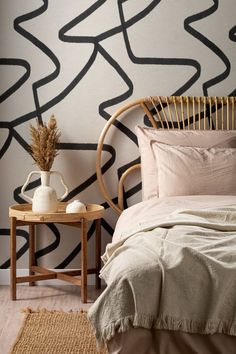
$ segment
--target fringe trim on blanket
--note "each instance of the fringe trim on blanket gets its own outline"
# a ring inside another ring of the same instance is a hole
[[[95,330],[95,334],[99,347],[103,347],[105,343],[113,338],[116,332],[123,333],[132,328],[137,327],[141,327],[147,329],[161,329],[181,331],[189,333],[207,334],[211,334],[220,333],[229,335],[236,336],[236,322],[231,321],[213,320],[198,320],[180,319],[167,316],[162,317],[157,319],[154,316],[142,314],[138,314],[134,315],[131,315],[120,319],[107,325],[101,332],[97,329]]]

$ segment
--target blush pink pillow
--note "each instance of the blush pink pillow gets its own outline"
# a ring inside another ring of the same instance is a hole
[[[163,130],[151,128],[148,128],[137,126],[136,130],[141,158],[142,193],[142,199],[146,200],[159,195],[158,174],[158,167],[156,163],[155,154],[153,150],[153,142],[158,142],[170,145],[189,146],[202,147],[206,148],[211,147],[217,147],[228,148],[226,147],[236,148],[236,131],[232,130],[230,131],[222,130],[224,131],[214,130],[210,131],[182,130]]]
[[[153,148],[158,166],[159,197],[193,195],[236,195],[236,149],[232,148],[202,148],[192,147],[172,146],[164,144],[154,143]]]

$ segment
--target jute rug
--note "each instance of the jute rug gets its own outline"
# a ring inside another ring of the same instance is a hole
[[[107,354],[106,350],[99,352],[96,350],[96,341],[91,328],[90,324],[87,319],[87,315],[85,311],[73,312],[49,311],[44,309],[37,311],[32,311],[31,309],[27,309],[22,312],[25,312],[25,319],[15,344],[12,349],[11,354],[95,354],[99,353],[103,354]]]

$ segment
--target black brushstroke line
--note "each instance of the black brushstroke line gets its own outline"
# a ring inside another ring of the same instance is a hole
[[[139,164],[140,162],[140,157],[137,158],[122,166],[118,168],[117,172],[118,176],[119,181],[121,177],[124,172],[129,168],[136,164]]]
[[[69,31],[87,18],[106,2],[105,0],[99,0],[96,2],[83,12],[60,29],[59,34],[59,38],[63,41],[71,43],[91,43],[96,44],[104,40],[122,32],[122,25],[119,25],[100,34],[96,36],[77,36],[65,35],[65,33]],[[153,0],[146,8],[125,22],[126,28],[129,28],[149,14],[158,4],[161,0]]]
[[[73,43],[92,43],[97,44],[98,42],[96,38],[97,37],[83,36],[75,36],[65,35],[65,33],[69,31],[74,27],[78,25],[79,23],[83,21],[99,8],[101,6],[107,1],[105,0],[98,0],[87,9],[68,23],[62,27],[59,31],[59,39],[64,42]]]
[[[23,185],[16,187],[13,193],[14,199],[18,204],[28,203],[26,201],[20,196],[22,187]],[[28,183],[28,184],[25,190],[25,191],[29,191],[35,188],[40,186],[41,185],[41,181],[40,178]]]
[[[41,257],[51,252],[57,248],[59,246],[60,242],[60,234],[57,227],[53,224],[45,224],[53,233],[56,239],[48,246],[35,252],[36,264],[37,266],[37,260]],[[29,233],[24,230],[18,229],[17,227],[16,231],[16,235],[19,236],[23,237],[26,239],[26,243],[17,251],[16,255],[16,259],[18,259],[24,255],[28,250],[29,246]],[[0,229],[0,236],[10,236],[10,229]],[[0,264],[0,269],[6,269],[10,267],[10,259],[6,260],[1,266]]]
[[[236,96],[236,89],[235,89],[228,95],[231,96]]]
[[[103,118],[107,120],[111,117],[109,113],[105,112],[105,107],[106,108],[119,103],[131,96],[133,92],[133,86],[132,82],[127,75],[122,69],[119,65],[104,49],[100,44],[95,45],[94,54],[96,50],[96,57],[99,52],[105,60],[112,66],[128,87],[127,91],[124,93],[114,98],[100,104],[99,107],[99,112]],[[130,138],[131,140],[135,141],[136,136],[133,132],[122,123],[118,121],[114,121],[114,125]]]
[[[137,158],[122,166],[118,168],[117,172],[118,176],[118,180],[120,180],[121,177],[124,172],[129,168],[136,164],[139,164],[140,162],[140,157]],[[124,208],[126,209],[128,207],[127,196],[125,192],[125,188],[123,186],[123,193],[124,199],[123,204],[124,202]]]
[[[21,147],[23,147],[26,152],[30,154],[30,147],[28,143],[20,136],[16,130],[11,127],[11,123],[10,122],[8,126],[9,132],[8,136],[3,146],[0,151],[0,159],[3,157],[7,150],[10,146],[13,137],[14,138],[15,138],[18,143],[19,143]]]
[[[29,155],[30,153],[30,147],[29,145],[21,136],[15,129],[12,129],[12,134],[13,136],[20,145]]]
[[[14,20],[14,28],[16,32],[17,32],[27,39],[44,53],[52,61],[55,66],[55,70],[51,73],[43,78],[33,83],[32,85],[34,100],[36,108],[36,113],[38,118],[40,122],[42,122],[41,111],[39,101],[38,92],[38,88],[52,81],[59,75],[60,71],[60,63],[55,55],[44,43],[39,40],[29,32],[20,26],[21,23],[28,21],[34,18],[43,14],[48,8],[48,0],[43,0],[43,5],[39,8],[27,14],[20,16]]]
[[[13,137],[14,138],[16,139],[16,140],[25,151],[29,154],[30,154],[30,147],[29,145],[14,128],[13,129],[10,121],[8,125],[9,133],[8,137],[3,146],[1,150],[0,151],[0,160],[2,157],[6,152],[9,147]],[[6,127],[5,129],[7,129]]]
[[[232,41],[236,42],[236,24],[229,32],[229,39]]]
[[[125,193],[124,198],[126,198],[126,200],[131,197],[142,189],[142,184],[141,182],[139,183],[138,184],[127,191]]]
[[[101,220],[101,225],[107,232],[111,237],[114,233],[114,228],[104,219]]]
[[[236,42],[236,24],[229,32],[229,39],[234,42]],[[235,89],[228,95],[231,96],[236,96],[236,89]]]
[[[120,66],[108,53],[102,46],[98,45],[98,50],[105,60],[112,66],[128,87],[128,89],[123,93],[122,94],[103,102],[99,105],[99,114],[104,118],[107,120],[111,117],[110,114],[105,111],[105,109],[112,106],[116,104],[118,104],[125,100],[131,96],[133,92],[133,84],[132,82],[125,72]],[[122,123],[120,121],[116,120],[113,124],[115,126],[121,131],[130,139],[137,144],[136,135],[127,127]]]
[[[136,23],[138,22],[145,17],[158,5],[161,0],[154,0],[140,12],[125,22],[125,27],[128,28],[132,26]],[[120,25],[116,27],[97,36],[96,37],[99,42],[104,40],[112,36],[121,32],[122,30],[122,25]],[[125,3],[123,2],[128,1],[126,0],[122,2]]]
[[[97,149],[97,144],[89,143],[60,143],[59,145],[60,149],[67,150],[78,150],[83,151],[81,150],[90,151],[96,151]],[[64,201],[68,201],[69,200],[86,189],[86,188],[90,186],[97,180],[97,176],[95,172],[94,174],[87,178],[85,182],[82,183],[71,191],[68,195],[64,200]],[[105,144],[104,144],[102,148],[103,151],[110,152],[111,156],[107,162],[101,167],[103,175],[112,165],[113,165],[115,160],[116,154],[115,150],[111,145]]]
[[[46,223],[48,224],[45,224],[52,232],[55,237],[55,241],[54,241],[49,245],[41,249],[36,251],[35,254],[36,261],[38,261],[38,259],[48,254],[56,249],[60,244],[61,237],[60,233],[58,229],[55,225],[56,224],[50,223]]]
[[[22,247],[16,252],[16,260],[20,259],[24,253],[28,250],[29,244],[29,234],[24,230],[17,228],[16,231],[16,236],[20,236],[24,238],[26,241]],[[0,236],[10,236],[10,229],[0,229]],[[6,269],[10,267],[10,259],[9,259],[0,265],[0,269]]]
[[[172,95],[180,95],[188,89],[197,81],[200,76],[201,71],[201,67],[199,62],[195,60],[186,58],[165,58],[143,57],[139,57],[135,56],[131,48],[131,47],[126,26],[125,25],[125,21],[122,3],[127,0],[118,0],[118,4],[120,20],[122,24],[122,29],[124,40],[126,47],[128,55],[131,61],[136,64],[161,65],[171,65],[186,66],[190,66],[196,69],[196,73],[183,85]],[[161,1],[159,0],[158,3]]]
[[[8,136],[5,142],[0,151],[0,160],[6,152],[10,145],[12,140],[13,135],[11,130],[9,128]]]
[[[80,253],[81,249],[81,242],[79,242],[79,243],[73,250],[60,264],[55,267],[55,269],[62,269],[66,268],[73,259]],[[87,233],[87,239],[89,242],[89,240],[94,232],[95,230],[95,222],[92,222],[92,223]]]
[[[22,59],[8,58],[0,58],[0,65],[8,65],[20,67],[24,67],[26,70],[26,72],[9,88],[1,95],[0,96],[0,104],[15,92],[26,82],[30,75],[30,65],[27,61]]]
[[[184,27],[186,31],[196,38],[205,45],[212,51],[222,60],[226,67],[225,71],[224,72],[209,80],[204,83],[203,84],[203,92],[205,96],[208,96],[208,89],[213,86],[222,81],[229,76],[231,67],[230,61],[220,48],[218,47],[201,33],[196,30],[192,27],[189,25],[192,23],[207,17],[215,12],[218,8],[219,0],[213,0],[214,4],[209,8],[197,14],[187,17],[184,22]]]

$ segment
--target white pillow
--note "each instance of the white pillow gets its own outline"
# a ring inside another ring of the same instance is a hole
[[[193,147],[171,146],[165,144],[153,143],[152,145],[158,167],[159,197],[193,195],[236,195],[236,149],[232,148],[203,148]]]

